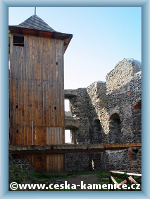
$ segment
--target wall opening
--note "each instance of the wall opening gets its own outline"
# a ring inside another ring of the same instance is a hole
[[[69,99],[65,99],[64,101],[65,109],[65,116],[70,116],[71,118],[72,114],[70,108],[70,103]]]
[[[24,37],[22,36],[13,36],[13,45],[18,46],[19,46],[23,47],[24,45]]]
[[[93,123],[93,129],[92,136],[93,134],[92,138],[93,142],[91,143],[100,143],[101,141],[101,133],[102,127],[99,119],[95,119]]]
[[[71,144],[71,131],[72,130],[69,129],[65,130],[65,143]]]
[[[110,143],[118,143],[120,142],[121,134],[121,123],[120,119],[119,114],[115,113],[112,115],[111,116],[109,122],[109,128],[110,132],[109,133]]]
[[[137,142],[141,141],[141,100],[137,102],[133,105],[132,109],[133,109],[132,115],[133,113],[132,117],[133,123],[133,127],[134,141]]]
[[[70,104],[69,99],[65,99],[65,111],[70,111]]]
[[[92,170],[94,170],[94,161],[92,159]]]

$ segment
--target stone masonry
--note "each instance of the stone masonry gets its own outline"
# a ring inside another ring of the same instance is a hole
[[[133,59],[124,59],[116,64],[115,68],[106,75],[106,82],[100,82],[102,81],[95,82],[86,88],[82,88],[71,90],[65,90],[65,98],[70,100],[70,106],[71,116],[66,116],[66,129],[70,129],[72,134],[72,144],[81,144],[114,143],[134,143],[141,142],[141,67],[141,63]],[[107,150],[104,152],[84,154],[80,153],[72,154],[66,154],[66,168],[68,171],[73,170],[92,170],[92,162],[94,162],[94,169],[110,170],[111,169],[140,169],[141,167],[140,157],[141,153],[141,149],[137,148],[133,149],[129,148],[129,149],[110,151]],[[134,156],[134,158],[130,157]]]

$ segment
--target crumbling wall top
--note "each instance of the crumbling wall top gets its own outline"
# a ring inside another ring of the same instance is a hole
[[[117,63],[114,69],[107,74],[106,79],[107,94],[112,94],[110,93],[114,92],[119,89],[126,85],[134,78],[135,74],[141,71],[141,64],[140,62],[133,59],[123,59],[123,60]]]

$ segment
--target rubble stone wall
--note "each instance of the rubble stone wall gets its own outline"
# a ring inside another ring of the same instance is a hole
[[[101,164],[102,152],[87,153],[83,152],[83,153],[81,152],[77,152],[79,153],[67,153],[66,156],[66,172],[75,171],[88,171],[97,170],[101,170]]]
[[[117,170],[141,170],[141,148],[139,147],[135,147],[133,148],[118,150],[107,150],[104,152],[80,153],[82,152],[74,153],[67,153],[66,156],[66,172],[75,171],[89,171],[100,170],[104,171]]]
[[[75,132],[78,143],[87,143],[91,144],[98,143],[124,143],[141,142],[141,77],[141,66],[139,62],[135,60],[131,59],[124,59],[115,66],[115,67],[106,77],[106,82],[95,82],[86,88],[82,88],[71,90],[73,91],[66,90],[67,95],[70,101],[70,104],[72,115],[71,119],[75,121],[78,117],[78,130]],[[105,156],[103,153],[99,153],[85,154],[81,153],[75,154],[66,154],[66,161],[67,169],[84,170],[91,168],[91,160],[93,157],[95,164],[95,168],[102,168],[107,170],[114,169],[128,169],[139,168],[141,167],[140,160],[140,151],[137,156],[134,156],[135,159],[130,161],[128,157],[128,151],[126,148],[125,150],[111,151],[106,151]],[[68,95],[72,92],[75,95]],[[66,118],[66,125],[67,123],[67,116]],[[78,167],[76,166],[78,161]]]
[[[135,148],[131,148],[123,150],[119,150],[113,151],[108,150],[106,151],[105,168],[106,171],[115,170],[141,170],[141,148],[137,147]]]

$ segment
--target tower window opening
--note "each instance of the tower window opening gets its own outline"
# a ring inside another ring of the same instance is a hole
[[[15,46],[19,46],[23,47],[24,45],[24,37],[22,36],[13,36],[13,45]]]

